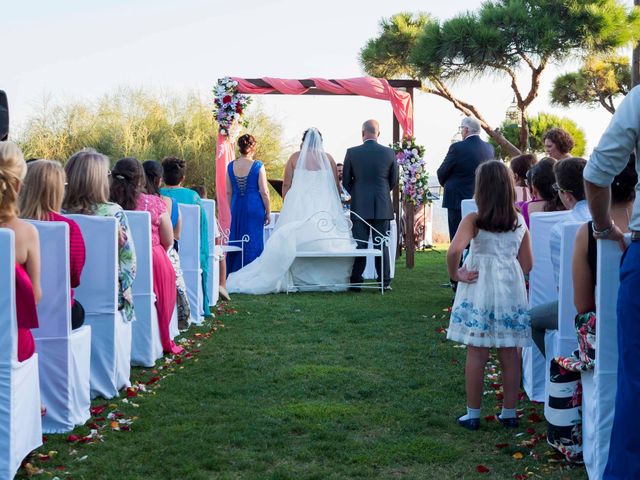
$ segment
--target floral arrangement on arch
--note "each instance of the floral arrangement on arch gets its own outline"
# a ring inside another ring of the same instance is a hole
[[[213,112],[216,120],[219,126],[219,133],[226,136],[233,138],[237,135],[240,126],[247,126],[247,122],[242,120],[242,116],[252,99],[247,95],[238,92],[238,82],[229,77],[225,77],[218,80],[217,84],[213,91],[214,95],[214,107]]]
[[[426,163],[423,157],[425,150],[423,146],[416,144],[414,137],[406,136],[400,141],[395,143],[391,146],[396,154],[397,162],[400,168],[400,183],[403,200],[411,203],[417,207],[431,202],[431,193],[428,187],[428,181],[429,175],[426,169]]]

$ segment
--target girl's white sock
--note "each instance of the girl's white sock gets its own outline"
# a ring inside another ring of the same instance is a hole
[[[500,419],[507,419],[516,418],[516,409],[508,409],[503,407],[502,410],[501,414],[499,416]]]
[[[481,409],[474,409],[467,406],[467,414],[459,418],[460,421],[464,421],[472,419],[479,419],[480,415]]]

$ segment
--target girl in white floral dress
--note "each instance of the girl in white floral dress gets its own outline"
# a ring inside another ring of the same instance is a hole
[[[501,365],[504,396],[502,413],[497,417],[505,427],[517,427],[516,406],[520,376],[520,363],[517,347],[529,346],[531,337],[530,320],[527,310],[527,297],[524,275],[531,270],[532,257],[529,233],[522,217],[515,209],[515,193],[512,175],[502,162],[490,161],[480,165],[476,173],[475,197],[478,211],[468,215],[463,219],[447,253],[447,261],[450,278],[459,282],[446,338],[467,345],[465,376],[467,399],[467,414],[456,419],[460,426],[473,430],[478,430],[485,368],[489,355],[489,348],[496,347]],[[458,269],[463,251],[470,243],[470,249],[462,267]]]

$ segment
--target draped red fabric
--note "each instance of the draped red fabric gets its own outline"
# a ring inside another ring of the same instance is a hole
[[[325,91],[335,94],[352,94],[389,101],[395,116],[399,123],[405,135],[413,135],[414,124],[412,99],[409,93],[392,88],[386,79],[381,79],[370,77],[331,80],[318,78],[313,78],[316,88]],[[226,190],[226,174],[227,166],[233,157],[233,146],[227,137],[219,134],[216,155],[216,195],[218,207],[218,217],[221,228],[228,234],[231,219]],[[303,86],[299,80],[265,77],[261,79],[269,85],[269,87],[260,87],[242,78],[230,77],[238,83],[238,92],[245,94],[263,94],[277,92],[292,95],[305,94],[309,89]]]

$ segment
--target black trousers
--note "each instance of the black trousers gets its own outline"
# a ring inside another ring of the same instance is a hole
[[[71,309],[71,313],[72,329],[76,329],[82,326],[84,322],[85,316],[85,311],[83,307],[78,300],[74,299],[74,302]]]
[[[450,240],[453,240],[458,228],[462,218],[461,209],[457,209],[447,208],[448,216],[448,225],[450,237]]]
[[[352,215],[351,217],[353,225],[352,230],[353,235],[356,240],[360,240],[357,247],[361,249],[368,247],[367,242],[371,233],[375,245],[375,240],[378,235],[375,231],[371,232],[371,228],[359,218]],[[382,277],[385,286],[390,285],[390,277],[389,254],[388,248],[385,244],[383,252],[384,262],[384,270],[381,277],[381,261],[380,257],[376,257],[375,262],[377,277],[377,281],[381,281]],[[366,264],[366,257],[356,257],[353,265],[351,277],[351,283],[363,283],[363,274]],[[372,219],[365,221],[369,224],[376,230],[385,235],[390,229],[390,219]],[[376,248],[381,248],[378,244]]]

